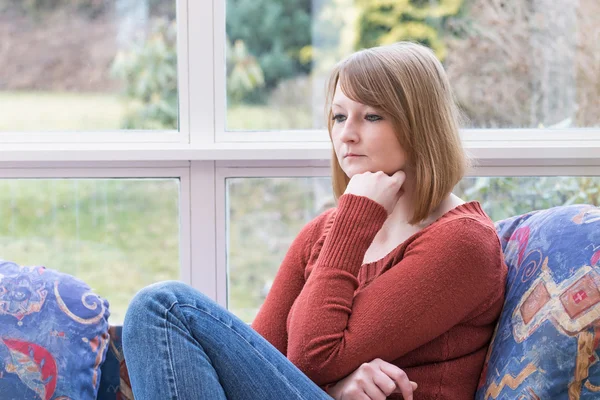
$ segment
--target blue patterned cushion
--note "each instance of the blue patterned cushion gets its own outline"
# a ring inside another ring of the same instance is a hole
[[[96,399],[100,379],[100,367],[104,360],[108,344],[108,302],[93,294],[89,286],[72,276],[42,267],[21,267],[11,262],[0,261],[0,394],[2,399],[63,400]]]
[[[552,208],[515,217],[496,223],[509,271],[505,305],[487,357],[477,393],[476,399],[600,399],[600,360],[599,356],[600,328],[600,208],[578,205]]]

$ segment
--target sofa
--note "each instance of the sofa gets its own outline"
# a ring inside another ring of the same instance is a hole
[[[97,400],[132,400],[133,397],[123,355],[121,338],[122,326],[111,326],[109,329],[110,340],[107,352],[106,357],[101,367],[101,376]]]
[[[600,208],[588,205],[570,205],[535,211],[496,222],[498,235],[509,272],[506,285],[506,301],[490,345],[477,389],[476,400],[500,399],[505,400],[564,399],[572,400],[600,399]],[[109,338],[104,360],[101,364],[97,400],[128,400],[133,398],[121,345],[121,327],[113,326],[107,329]],[[0,384],[2,378],[0,364]]]

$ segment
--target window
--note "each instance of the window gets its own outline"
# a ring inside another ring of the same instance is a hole
[[[175,0],[159,1],[114,0],[110,1],[30,1],[4,0],[0,5],[1,35],[3,46],[0,56],[3,67],[0,73],[0,131],[60,131],[104,131],[125,129],[146,130],[178,130],[177,53],[177,28],[175,16]]]
[[[246,322],[251,322],[264,300],[277,271],[292,241],[305,224],[325,210],[334,206],[329,178],[319,177],[267,177],[261,178],[227,178],[227,234],[228,308]],[[533,177],[497,177],[466,177],[456,187],[454,193],[467,201],[477,200],[494,221],[536,210],[575,203],[600,204],[600,177],[547,176]]]
[[[22,265],[40,265],[74,275],[88,284],[94,291],[107,299],[110,305],[112,323],[122,322],[129,302],[135,293],[143,287],[156,281],[179,278],[179,181],[175,179],[2,179],[0,183],[0,208],[1,218],[4,222],[0,231],[0,253],[3,259],[18,261]]]
[[[284,178],[230,178],[226,180],[227,190],[227,220],[228,307],[245,321],[250,322],[256,313],[283,258],[292,241],[301,228],[323,210],[330,208],[333,204],[330,178],[304,177]]]
[[[594,40],[600,31],[594,20],[600,8],[596,2],[507,1],[467,0],[385,2],[364,0],[286,1],[261,0],[257,1],[227,0],[226,17],[226,36],[218,38],[226,43],[226,70],[227,130],[251,131],[324,129],[323,107],[324,81],[334,63],[358,49],[404,40],[419,41],[431,47],[443,62],[470,128],[555,128],[596,127],[600,125],[597,62],[598,50]]]
[[[54,265],[88,279],[112,302],[111,323],[119,323],[132,292],[153,280],[178,278],[225,304],[229,304],[244,320],[252,320],[269,280],[248,275],[248,267],[260,266],[266,277],[273,274],[298,229],[327,204],[330,146],[322,117],[322,82],[332,64],[357,48],[400,39],[419,40],[431,46],[445,63],[459,102],[469,121],[462,133],[467,150],[476,161],[470,177],[456,189],[468,198],[478,196],[494,219],[532,209],[576,201],[599,204],[594,191],[600,176],[599,84],[597,35],[598,2],[449,0],[391,2],[388,10],[369,0],[231,0],[225,1],[159,0],[0,0],[0,176],[3,226],[0,257],[22,264]],[[101,237],[85,238],[94,220],[114,223],[118,231],[130,232],[136,248],[114,248]],[[117,259],[128,288],[117,287],[99,264],[103,256]],[[165,228],[161,242],[142,240],[153,232],[150,220]],[[102,220],[104,195],[111,213],[124,206],[118,219]],[[137,277],[143,262],[150,262],[153,269]],[[29,204],[36,217],[26,217],[23,211]],[[65,219],[52,225],[53,212]],[[60,238],[63,244],[51,247],[46,244]],[[64,255],[67,244],[80,247]],[[53,200],[59,192],[68,197]]]

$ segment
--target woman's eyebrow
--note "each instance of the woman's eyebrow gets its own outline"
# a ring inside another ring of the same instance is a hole
[[[355,108],[375,108],[373,107],[361,104]],[[339,107],[344,108],[344,105],[337,103],[332,103],[332,107],[335,106]]]
[[[362,106],[356,107],[362,110],[364,109],[373,111],[374,112],[383,114],[385,112],[384,111],[377,107],[365,105],[360,105]],[[338,103],[332,103],[332,108],[337,106],[338,107],[345,109],[346,108],[342,105]]]

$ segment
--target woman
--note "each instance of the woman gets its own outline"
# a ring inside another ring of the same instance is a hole
[[[209,299],[182,283],[161,283],[143,289],[132,302],[126,316],[123,337],[125,354],[134,393],[139,399],[387,399],[473,399],[490,339],[503,304],[506,269],[493,223],[476,202],[467,203],[450,193],[465,171],[466,160],[459,138],[456,109],[443,67],[429,49],[413,43],[400,43],[356,52],[335,67],[329,80],[327,101],[328,127],[333,146],[332,175],[337,207],[322,214],[305,226],[289,249],[262,308],[250,328]]]

